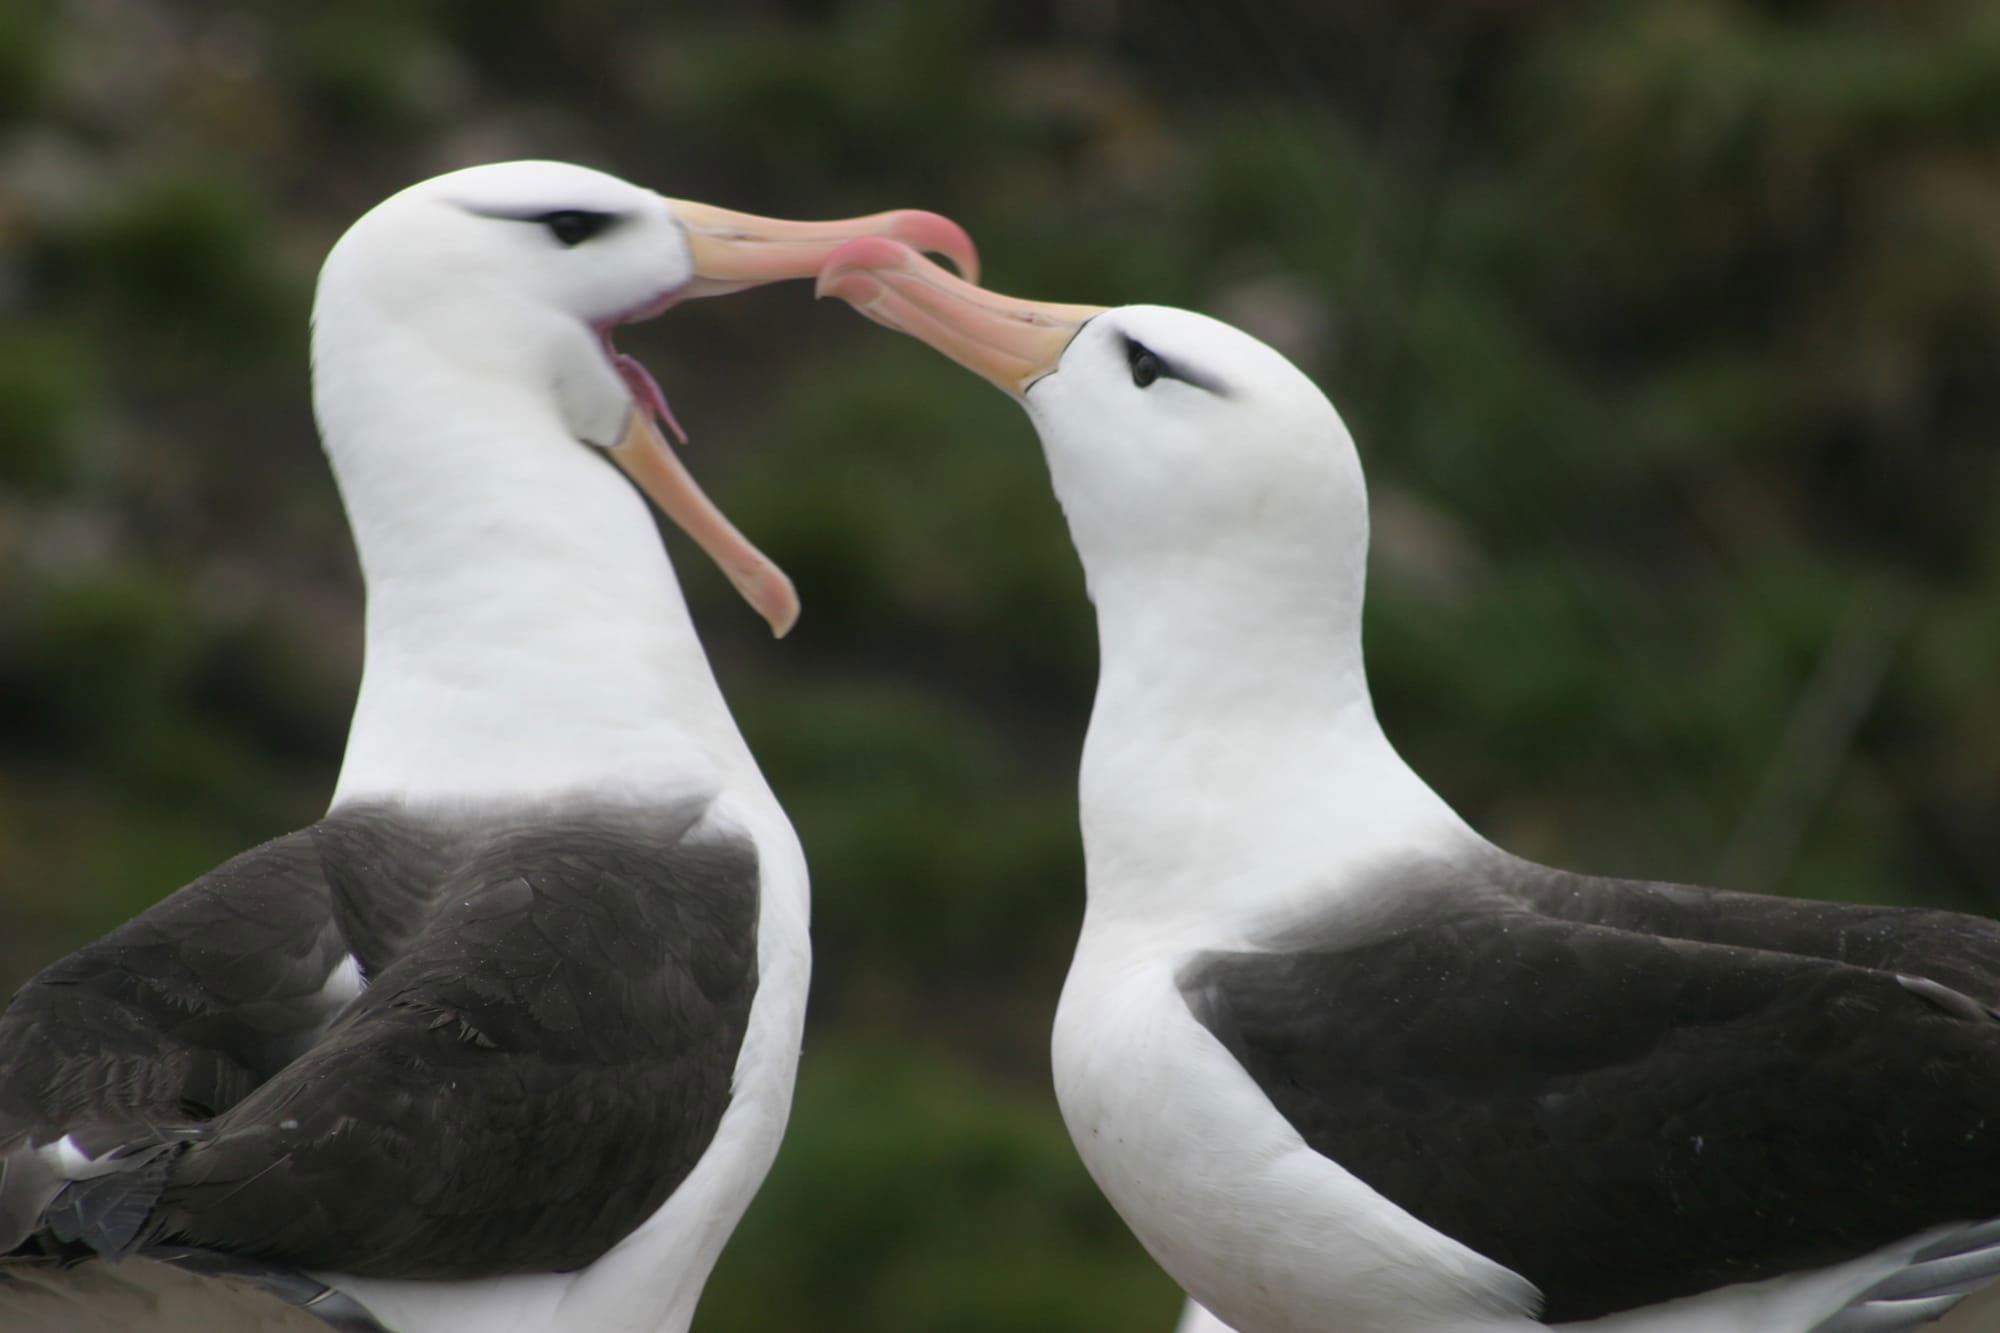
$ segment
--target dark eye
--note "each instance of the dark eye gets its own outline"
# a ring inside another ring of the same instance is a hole
[[[1164,374],[1164,366],[1159,357],[1141,344],[1128,339],[1126,346],[1132,381],[1139,388],[1147,388]]]
[[[531,219],[547,228],[551,235],[566,248],[572,248],[602,233],[616,220],[615,215],[587,210],[560,210],[536,216]]]

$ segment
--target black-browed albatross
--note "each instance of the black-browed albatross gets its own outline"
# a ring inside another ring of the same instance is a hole
[[[0,1020],[0,1251],[177,1259],[186,1269],[238,1273],[342,1326],[416,1333],[673,1333],[686,1328],[711,1266],[770,1164],[788,1114],[809,968],[806,868],[795,835],[733,724],[638,486],[706,550],[780,634],[797,614],[790,583],[707,503],[659,434],[668,409],[653,378],[611,345],[611,329],[689,298],[809,273],[843,239],[888,234],[973,262],[964,232],[933,214],[900,211],[839,223],[784,223],[669,199],[601,173],[546,161],[474,167],[410,187],[367,213],[333,246],[317,286],[312,339],[316,414],[357,545],[367,593],[364,672],[331,811],[319,823],[246,852],[28,982]],[[60,1266],[0,1264],[0,1327],[80,1328],[91,1315],[63,1311]],[[91,1259],[70,1296],[127,1288],[158,1311],[163,1288]]]
[[[1008,299],[956,280],[894,241],[854,241],[830,259],[819,288],[928,343],[1018,397],[1036,426],[1097,613],[1101,673],[1079,777],[1089,903],[1052,1041],[1061,1110],[1089,1171],[1155,1258],[1200,1302],[1241,1333],[1520,1333],[1558,1323],[1624,1333],[1884,1333],[1938,1317],[2000,1267],[2000,924],[1950,913],[1798,901],[1567,873],[1513,857],[1478,836],[1396,754],[1377,723],[1363,671],[1360,631],[1368,516],[1359,458],[1335,410],[1314,385],[1273,350],[1230,326],[1179,309],[1052,306]]]

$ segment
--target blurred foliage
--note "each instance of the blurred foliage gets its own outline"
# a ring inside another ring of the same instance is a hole
[[[353,215],[410,180],[474,161],[539,155],[581,160],[690,198],[806,217],[909,204],[952,212],[980,239],[994,286],[1050,299],[1187,303],[1243,324],[1292,355],[1340,402],[1368,463],[1377,516],[1368,641],[1379,709],[1420,772],[1497,841],[1556,863],[1778,891],[2000,911],[2000,454],[2000,10],[1982,0],[1637,0],[1591,5],[1283,0],[1253,7],[1099,1],[741,0],[724,16],[634,0],[378,0],[310,10],[270,0],[8,0],[0,9],[0,978],[8,985],[242,845],[312,819],[330,789],[358,667],[360,586],[306,410],[305,322],[317,258]],[[797,1112],[780,1164],[725,1258],[699,1320],[704,1329],[1165,1329],[1176,1299],[1075,1165],[1046,1086],[1046,1033],[1082,902],[1072,778],[1095,667],[1089,613],[1026,421],[984,385],[792,287],[691,306],[625,341],[660,370],[714,493],[798,578],[807,619],[775,647],[707,566],[670,539],[742,725],[798,825],[814,869],[818,968]]]

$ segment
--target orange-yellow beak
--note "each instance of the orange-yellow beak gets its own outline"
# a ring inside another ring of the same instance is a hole
[[[937,214],[903,209],[843,221],[801,222],[765,218],[678,200],[669,202],[683,226],[693,258],[694,276],[671,300],[726,293],[782,279],[812,276],[841,246],[862,237],[906,247],[912,245],[944,254],[969,276],[976,278],[979,260],[964,229]],[[794,626],[801,608],[796,591],[786,574],[737,530],[704,493],[660,432],[660,420],[680,433],[655,382],[635,362],[610,348],[606,350],[634,393],[634,404],[621,439],[608,453],[659,509],[697,542],[780,638]]]
[[[850,241],[831,253],[820,273],[816,293],[839,297],[876,322],[911,335],[1018,398],[1038,379],[1053,371],[1081,325],[1104,311],[1102,307],[1029,301],[997,294],[954,276],[894,238],[872,237]]]

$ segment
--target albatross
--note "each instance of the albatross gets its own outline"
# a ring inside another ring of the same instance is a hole
[[[1054,1078],[1063,1116],[1088,1171],[1149,1252],[1208,1312],[1241,1333],[1521,1333],[1553,1325],[1622,1333],[1885,1333],[1938,1319],[2000,1270],[2000,925],[1948,912],[1803,901],[1570,873],[1514,857],[1478,835],[1397,754],[1377,721],[1363,668],[1361,620],[1368,523],[1362,467],[1338,412],[1312,382],[1266,344],[1201,314],[1147,305],[1108,309],[1013,300],[960,281],[891,239],[850,242],[829,260],[818,289],[930,345],[1022,402],[1037,432],[1096,609],[1101,669],[1078,782],[1089,901],[1052,1035]]]
[[[788,1115],[808,979],[807,870],[795,834],[738,732],[704,654],[642,491],[700,545],[779,635],[798,614],[791,583],[704,498],[660,433],[677,428],[656,380],[612,343],[613,330],[690,298],[808,274],[843,240],[888,235],[974,264],[965,233],[937,215],[905,210],[837,223],[789,223],[688,203],[570,164],[524,162],[472,167],[407,188],[362,216],[329,252],[316,291],[312,335],[315,414],[355,538],[366,588],[364,674],[328,815],[238,856],[27,982],[0,1019],[0,1252],[0,1327],[85,1329],[89,1299],[124,1295],[169,1324],[220,1329],[201,1284],[347,1328],[422,1333],[673,1333],[686,1328],[710,1269],[770,1164]]]

